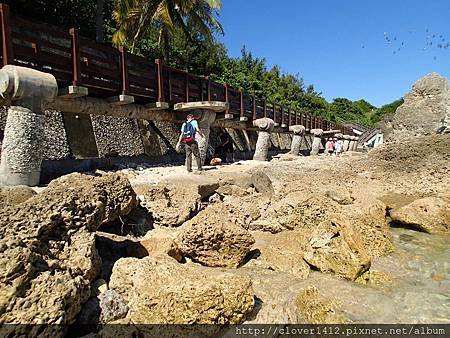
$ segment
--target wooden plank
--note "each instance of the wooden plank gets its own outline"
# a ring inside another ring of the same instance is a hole
[[[164,91],[163,86],[162,63],[160,59],[155,60],[155,61],[157,69],[157,81],[158,97],[158,101],[160,102],[164,102]]]

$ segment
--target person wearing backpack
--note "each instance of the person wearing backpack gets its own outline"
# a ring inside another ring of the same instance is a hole
[[[195,138],[197,132],[200,137],[205,138],[204,134],[201,131],[198,126],[198,122],[194,118],[193,114],[187,114],[187,121],[183,123],[181,128],[181,132],[176,148],[178,150],[183,142],[185,144],[186,156],[186,166],[188,172],[192,172],[192,154],[194,155],[196,160],[198,171],[202,171],[202,162],[197,142]]]

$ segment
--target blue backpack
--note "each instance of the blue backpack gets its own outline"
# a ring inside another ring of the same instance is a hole
[[[185,122],[185,124],[183,130],[182,142],[187,143],[193,141],[195,138],[195,129],[193,125],[189,122]]]

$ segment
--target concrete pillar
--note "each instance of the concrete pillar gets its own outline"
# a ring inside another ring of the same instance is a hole
[[[202,165],[204,165],[206,159],[209,142],[210,131],[212,122],[216,119],[216,113],[212,111],[203,110],[201,114],[198,118],[196,117],[198,121],[199,128],[202,132],[206,138],[203,138],[196,134],[196,140],[198,144],[200,154],[202,162]]]
[[[253,160],[262,161],[268,161],[268,152],[271,143],[270,138],[271,133],[274,128],[274,121],[270,119],[266,118],[262,118],[253,121],[253,125],[259,128],[258,137],[254,155]]]
[[[39,184],[41,165],[43,158],[43,151],[42,147],[44,128],[43,106],[56,98],[58,90],[56,79],[50,74],[23,67],[7,65],[0,70],[0,95],[11,103],[8,113],[5,129],[0,162],[0,185],[23,185],[34,186]]]
[[[289,131],[293,132],[293,136],[291,146],[290,154],[297,156],[300,154],[301,143],[303,138],[305,134],[305,127],[301,125],[295,125],[289,127]]]
[[[351,136],[349,142],[348,151],[354,151],[355,149],[356,144],[355,137],[353,136]]]
[[[310,131],[313,136],[314,136],[312,144],[311,155],[314,156],[318,155],[320,150],[321,142],[323,134],[323,130],[321,129],[313,129]]]
[[[345,152],[349,150],[350,138],[352,136],[347,135],[343,135],[343,151]]]
[[[358,143],[359,138],[358,137],[354,137],[354,142],[353,146],[352,151],[357,151]]]

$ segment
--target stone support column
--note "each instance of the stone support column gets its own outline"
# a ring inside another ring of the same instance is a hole
[[[356,138],[353,136],[351,136],[349,142],[348,151],[354,151],[355,149],[355,147],[357,143],[355,140]]]
[[[22,185],[35,186],[39,184],[41,165],[43,158],[43,146],[44,124],[43,106],[56,98],[58,90],[56,79],[50,74],[27,68],[16,66],[7,65],[0,70],[0,95],[12,104],[9,107],[1,153],[0,170],[0,185]]]
[[[347,135],[343,135],[343,151],[345,152],[349,150],[350,138],[352,136]]]
[[[253,125],[259,128],[257,142],[254,155],[253,160],[262,161],[268,161],[268,152],[271,143],[270,138],[271,133],[274,128],[274,121],[268,118],[262,118],[253,121]]]
[[[320,148],[322,140],[323,132],[323,130],[321,129],[313,129],[310,131],[312,135],[313,133],[314,138],[313,139],[311,153],[312,156],[317,156],[319,153]]]
[[[291,149],[289,153],[293,155],[298,156],[300,153],[301,143],[303,138],[305,134],[305,127],[301,125],[295,125],[289,127],[289,131],[293,132],[293,136],[291,144]]]
[[[209,139],[212,121],[213,123],[216,118],[216,113],[212,111],[203,110],[201,114],[197,119],[199,125],[199,129],[200,129],[206,138],[203,138],[196,134],[196,138],[198,145],[200,154],[202,162],[202,165],[204,165],[206,160],[208,147],[209,143]]]
[[[359,138],[358,137],[354,137],[354,142],[353,146],[352,151],[357,151],[358,143]]]

